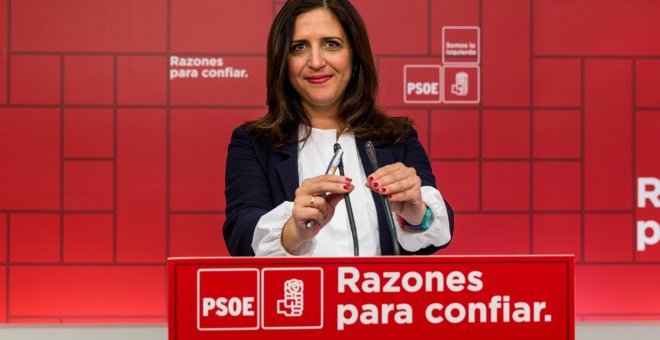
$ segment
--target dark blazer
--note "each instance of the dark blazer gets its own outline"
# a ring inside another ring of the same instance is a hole
[[[226,200],[226,219],[223,229],[224,239],[231,256],[255,256],[251,245],[255,227],[262,216],[285,201],[294,201],[295,191],[299,185],[297,143],[290,143],[273,150],[258,141],[255,137],[248,134],[245,123],[234,130],[228,149],[225,190]],[[400,162],[415,168],[423,186],[435,186],[435,179],[427,156],[417,137],[416,131],[411,128],[404,142],[393,145],[374,144],[379,166]],[[379,227],[379,237],[382,255],[393,255],[393,245],[380,195],[371,192],[376,204]],[[365,173],[369,174],[375,171],[368,160],[364,145],[365,141],[356,137],[357,146]],[[413,254],[431,254],[448,244],[438,247],[431,246],[418,251]],[[445,201],[449,218],[451,234],[454,227],[453,212],[449,204]],[[401,248],[401,254],[412,254],[405,249]]]

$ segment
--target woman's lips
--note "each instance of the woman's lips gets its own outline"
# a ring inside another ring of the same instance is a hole
[[[327,82],[329,79],[330,81],[331,76],[327,75],[323,76],[319,76],[309,77],[305,78],[307,81],[313,84],[321,84]]]

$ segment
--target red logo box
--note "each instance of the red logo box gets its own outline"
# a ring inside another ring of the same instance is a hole
[[[262,273],[262,304],[261,308],[263,329],[321,329],[323,325],[323,272],[321,268],[263,268]]]
[[[404,103],[442,103],[441,69],[441,65],[404,65]]]
[[[480,100],[480,77],[479,66],[445,66],[443,74],[444,84],[444,103],[478,103]]]
[[[238,269],[200,269],[197,273],[197,328],[201,331],[246,330],[255,330],[259,328],[259,271],[255,269]]]
[[[450,64],[454,63],[465,64],[478,64],[480,61],[480,28],[476,26],[445,26],[442,30],[442,56],[443,64]]]

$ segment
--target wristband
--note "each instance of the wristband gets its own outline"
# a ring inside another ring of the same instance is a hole
[[[428,230],[430,227],[430,222],[432,214],[431,209],[427,208],[423,219],[420,225],[412,225],[410,224],[402,218],[400,218],[401,225],[406,229],[410,231],[414,231],[419,232]]]

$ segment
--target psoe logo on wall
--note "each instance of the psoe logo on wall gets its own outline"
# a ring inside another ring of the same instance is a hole
[[[271,268],[260,270],[252,268],[236,268],[232,269],[200,269],[197,273],[197,328],[201,331],[215,331],[271,329],[319,329],[323,327],[323,273],[321,268]]]
[[[436,104],[442,102],[441,77],[441,65],[404,65],[404,103],[417,103]]]
[[[443,70],[444,96],[444,103],[452,104],[456,103],[458,104],[479,103],[480,99],[479,91],[480,85],[480,73],[478,65],[459,65],[455,66],[445,66]]]

